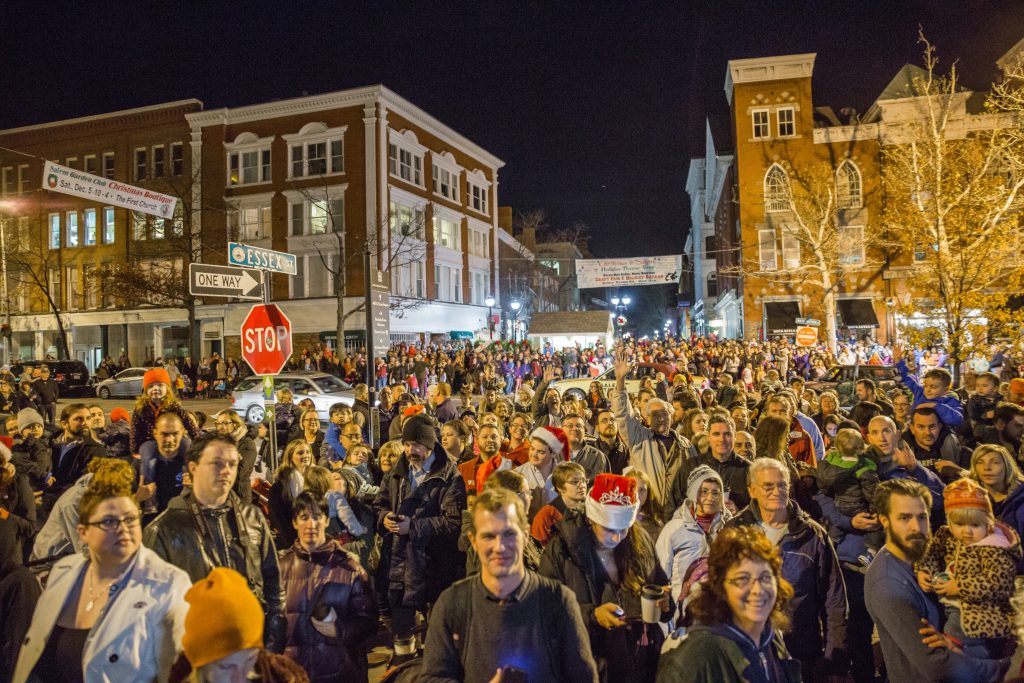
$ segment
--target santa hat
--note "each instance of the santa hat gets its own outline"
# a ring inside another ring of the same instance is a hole
[[[982,510],[992,515],[993,511],[988,494],[984,488],[971,479],[961,478],[945,487],[943,494],[944,509],[948,512],[953,509],[975,509]]]
[[[624,530],[630,527],[635,521],[639,505],[637,494],[638,480],[630,477],[604,473],[597,476],[585,502],[586,515],[589,520],[611,530]]]
[[[541,440],[554,454],[559,455],[567,462],[570,457],[570,447],[568,439],[564,431],[557,427],[544,426],[536,428],[531,434],[529,438]]]

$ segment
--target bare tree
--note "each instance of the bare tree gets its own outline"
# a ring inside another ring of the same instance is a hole
[[[916,81],[918,116],[889,128],[883,151],[883,180],[886,202],[884,218],[890,248],[913,262],[913,285],[936,299],[936,305],[922,324],[904,324],[901,331],[912,341],[940,337],[947,345],[956,374],[969,353],[986,342],[986,318],[1005,317],[1008,294],[1020,290],[1024,275],[1024,240],[1019,219],[1024,185],[1024,137],[1021,130],[1024,97],[1019,66],[991,91],[987,100],[987,114],[968,118],[964,110],[970,93],[961,89],[955,64],[946,74],[938,74],[935,48],[921,34],[920,41],[924,47],[924,72]],[[920,310],[908,299],[895,303],[907,320]]]
[[[45,249],[44,241],[24,240],[8,241],[7,256],[9,268],[9,276],[14,285],[29,294],[35,293],[44,301],[47,309],[54,317],[57,330],[57,351],[59,359],[67,359],[71,358],[65,322],[61,315],[62,311],[62,302],[60,280],[61,274],[60,249]],[[51,281],[50,272],[56,273],[56,277]]]

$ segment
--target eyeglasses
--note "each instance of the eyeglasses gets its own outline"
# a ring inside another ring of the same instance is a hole
[[[586,485],[587,482],[586,479],[575,478],[566,480],[566,484],[577,487],[581,485]]]
[[[351,433],[349,434],[341,434],[341,438],[352,440],[357,440],[361,438],[361,433]]]
[[[219,421],[219,420],[214,423],[218,427],[226,427],[230,428],[234,426],[233,422],[229,421]]]
[[[729,579],[725,579],[725,582],[741,590],[748,588],[756,580],[763,588],[768,589],[776,586],[776,578],[774,574],[770,573],[765,573],[757,577],[747,575],[742,575]]]
[[[130,515],[123,518],[106,517],[96,522],[88,522],[83,525],[97,527],[106,532],[113,532],[118,530],[122,524],[128,529],[132,529],[138,525],[140,518],[138,515]]]

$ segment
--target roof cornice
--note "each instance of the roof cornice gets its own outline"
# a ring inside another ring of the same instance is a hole
[[[732,104],[732,93],[735,85],[743,83],[766,82],[778,80],[801,78],[808,78],[812,76],[816,53],[805,53],[801,54],[731,60],[728,62],[724,88],[728,102]]]
[[[55,128],[102,122],[104,120],[122,117],[127,117],[159,113],[160,111],[197,105],[200,109],[204,105],[200,100],[193,98],[135,108],[50,122],[0,130],[0,135],[8,135]]]

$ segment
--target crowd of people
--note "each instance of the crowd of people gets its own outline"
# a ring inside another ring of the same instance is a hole
[[[47,376],[0,378],[0,407],[9,414],[0,443],[0,619],[6,626],[0,681],[367,681],[370,646],[386,641],[392,653],[388,680],[496,682],[505,681],[876,681],[1003,681],[1017,651],[1022,596],[1015,596],[1024,527],[1024,377],[1012,354],[996,348],[984,364],[975,356],[953,377],[942,354],[856,342],[830,353],[772,343],[672,339],[659,342],[622,341],[615,349],[560,349],[454,343],[416,349],[401,344],[375,363],[379,405],[373,405],[356,357],[340,359],[323,348],[302,353],[297,368],[350,373],[356,400],[332,406],[326,419],[282,386],[272,423],[248,425],[231,409],[209,416],[184,409],[173,371],[154,362],[132,411],[49,399]],[[899,380],[881,385],[866,377],[832,389],[813,385],[830,366],[894,364]],[[586,395],[559,391],[557,379],[594,377],[611,367],[614,385],[592,382]],[[627,382],[639,362],[667,368],[631,391]],[[273,429],[281,452],[269,452]]]

